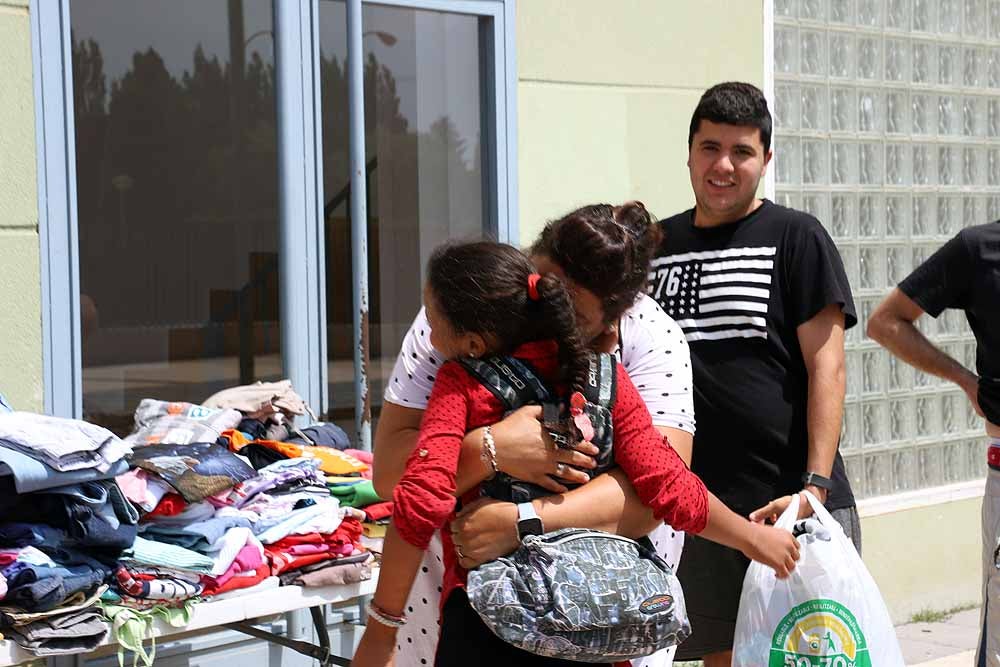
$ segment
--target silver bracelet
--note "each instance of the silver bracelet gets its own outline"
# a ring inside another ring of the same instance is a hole
[[[494,475],[500,472],[497,461],[497,454],[494,439],[491,430],[491,426],[487,426],[484,430],[483,435],[483,441],[481,457],[483,462],[490,466]]]
[[[403,627],[408,622],[405,616],[394,617],[382,610],[375,604],[371,597],[366,604],[366,613],[374,620],[385,626],[395,629]]]

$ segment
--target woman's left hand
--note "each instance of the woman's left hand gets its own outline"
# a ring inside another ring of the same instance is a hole
[[[464,506],[451,523],[451,531],[460,565],[468,570],[481,564],[509,554],[519,547],[519,539],[517,533],[517,508],[515,504],[487,498],[482,498]]]

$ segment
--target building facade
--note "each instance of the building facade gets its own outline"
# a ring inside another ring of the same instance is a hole
[[[984,469],[982,427],[957,390],[897,363],[864,335],[864,317],[894,283],[960,227],[1000,218],[1000,3],[984,0],[719,0],[695,3],[510,0],[194,0],[136,3],[125,0],[0,0],[0,230],[1,390],[16,407],[90,419],[123,432],[143,396],[198,402],[226,385],[289,376],[314,410],[367,436],[400,340],[419,304],[422,267],[432,247],[445,239],[486,237],[529,243],[546,221],[584,202],[639,199],[661,217],[693,205],[686,167],[687,122],[702,90],[721,80],[746,80],[765,87],[775,115],[775,159],[763,194],[816,215],[832,234],[845,259],[862,321],[849,335],[847,411],[841,445],[864,515],[865,557],[898,621],[925,607],[944,608],[978,601],[979,505]],[[953,313],[927,325],[928,334],[969,365],[975,348],[967,326]]]

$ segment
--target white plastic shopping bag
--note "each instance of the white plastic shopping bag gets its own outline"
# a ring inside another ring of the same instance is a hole
[[[805,492],[815,516],[798,522],[799,496],[795,497],[776,525],[794,533],[800,544],[800,558],[795,569],[786,580],[777,580],[772,569],[757,562],[751,562],[744,581],[734,641],[733,667],[905,667],[890,617],[876,585],[853,545],[839,524],[811,493]]]

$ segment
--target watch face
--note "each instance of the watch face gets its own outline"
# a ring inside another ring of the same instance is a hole
[[[519,520],[517,525],[518,529],[518,535],[522,538],[529,535],[541,535],[543,532],[542,523],[540,518],[535,517]]]

